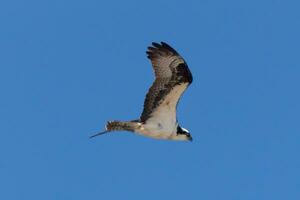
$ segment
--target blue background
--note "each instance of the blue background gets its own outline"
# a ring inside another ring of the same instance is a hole
[[[13,0],[0,2],[0,156],[0,199],[62,199],[141,199],[145,200],[162,199],[227,199],[234,200],[273,199],[300,199],[300,162],[299,158],[300,122],[299,91],[300,59],[300,22],[299,1],[267,0],[241,1],[237,0],[189,1],[142,1],[50,0],[46,1],[30,0]],[[139,118],[145,95],[154,78],[150,63],[145,54],[146,47],[154,41],[164,41],[170,44],[185,58],[194,76],[194,82],[182,98],[178,110],[178,118],[182,126],[189,129],[195,140],[191,143],[154,140],[125,132],[118,132],[89,140],[89,136],[103,129],[106,121],[114,119],[127,120]]]

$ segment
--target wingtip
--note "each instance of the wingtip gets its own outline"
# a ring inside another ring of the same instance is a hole
[[[152,46],[149,46],[146,51],[147,55],[150,55],[150,57],[155,57],[155,55],[159,55],[163,53],[169,55],[170,53],[174,55],[179,55],[179,53],[173,48],[168,44],[166,42],[162,41],[160,43],[154,42],[152,42]]]
[[[157,42],[153,42],[151,43],[152,45],[153,46],[149,46],[148,49],[151,50],[157,48],[163,48],[161,47],[171,48],[172,49],[170,45],[169,45],[165,42],[162,41],[158,43]]]
[[[162,46],[170,46],[165,42],[161,41]]]
[[[169,45],[169,44],[165,42],[161,42],[163,47],[171,51],[173,51],[173,52],[178,54],[174,48]]]
[[[154,42],[152,42],[152,46],[156,47],[157,48],[161,47],[162,46],[158,43]]]

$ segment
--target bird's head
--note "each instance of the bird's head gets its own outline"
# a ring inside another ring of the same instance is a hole
[[[186,141],[191,141],[193,140],[188,130],[184,128],[183,128],[178,125],[177,128],[177,133],[175,137],[173,139],[177,140]]]

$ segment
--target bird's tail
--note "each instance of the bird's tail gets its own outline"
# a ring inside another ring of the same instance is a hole
[[[105,127],[106,130],[102,132],[96,134],[90,137],[91,138],[100,135],[110,132],[115,131],[120,131],[124,130],[125,131],[129,131],[134,132],[134,130],[138,129],[140,125],[141,124],[137,121],[124,121],[126,122],[118,121],[108,121]]]
[[[138,129],[138,123],[133,121],[124,122],[120,121],[108,121],[106,125],[106,130],[109,131],[118,131],[122,130],[129,131],[134,131],[137,127]]]

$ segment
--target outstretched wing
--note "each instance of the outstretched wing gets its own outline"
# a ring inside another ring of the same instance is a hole
[[[192,75],[186,63],[182,57],[171,47],[167,44],[161,41],[161,44],[155,43],[151,43],[154,46],[148,47],[147,56],[151,61],[154,71],[156,79],[153,84],[150,88],[146,96],[144,104],[144,108],[140,118],[141,122],[145,122],[151,118],[155,117],[158,118],[171,118],[172,120],[176,120],[176,107],[180,97],[185,90],[192,82]]]

